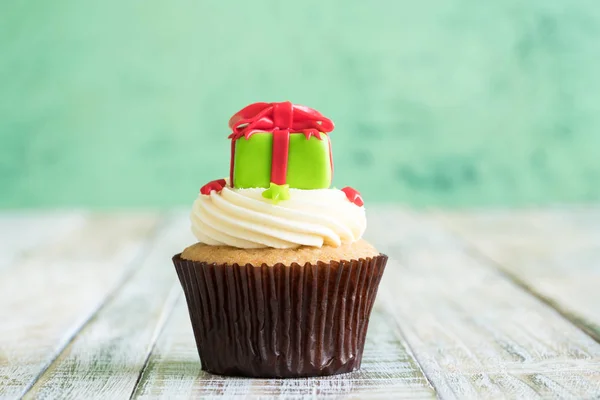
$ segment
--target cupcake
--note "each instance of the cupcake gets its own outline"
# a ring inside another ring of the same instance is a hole
[[[333,171],[333,162],[329,134],[334,128],[333,122],[309,107],[283,102],[251,104],[230,118],[231,160],[229,177],[210,182],[202,187],[191,212],[192,230],[198,242],[172,258],[186,297],[191,321],[203,369],[214,374],[255,377],[298,377],[330,375],[350,372],[360,367],[369,318],[387,258],[361,238],[366,228],[366,216],[360,193],[349,187],[339,190],[330,188]]]

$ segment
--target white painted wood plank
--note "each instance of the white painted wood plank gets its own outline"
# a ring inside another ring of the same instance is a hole
[[[552,305],[583,328],[600,342],[600,209],[594,208],[579,209],[533,210],[509,213],[505,212],[487,212],[442,214],[438,216],[453,230],[464,237],[473,246],[476,251],[492,260],[515,280]]]
[[[135,272],[113,298],[109,300],[37,382],[25,398],[120,399],[129,399],[157,337],[181,292],[176,273],[170,258],[192,242],[187,215],[186,218],[176,217],[170,218],[153,240],[153,244],[135,267]]]
[[[43,243],[33,252],[19,260],[19,265],[0,271],[0,398],[14,398],[20,396],[69,341],[130,270],[156,224],[158,218],[154,215],[114,216],[98,214],[87,219],[85,223],[59,240],[47,245]]]
[[[391,320],[376,303],[370,323],[361,370],[355,373],[321,378],[289,379],[250,379],[226,377],[208,374],[200,369],[200,363],[195,344],[184,297],[182,295],[171,319],[159,339],[133,398],[141,399],[200,398],[205,399],[253,396],[261,398],[300,399],[358,398],[362,399],[377,398],[432,398],[436,395],[416,363],[403,344],[398,331]]]
[[[600,396],[600,345],[550,307],[521,288],[493,267],[468,254],[463,243],[437,223],[423,216],[389,209],[370,213],[369,237],[391,258],[383,280],[385,286],[396,289],[383,292],[381,300],[393,315],[420,364],[442,398],[592,398]]]
[[[80,227],[86,221],[86,213],[79,211],[48,212],[44,211],[30,212],[2,211],[0,215],[0,270],[11,266],[21,257],[26,256],[29,251],[37,248],[41,245],[50,246],[67,234]]]

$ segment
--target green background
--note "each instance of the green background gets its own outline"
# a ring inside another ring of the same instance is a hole
[[[203,183],[228,175],[229,149],[227,121],[230,115],[250,102],[289,100],[314,107],[337,123],[332,136],[336,185],[357,187],[368,202],[400,202],[417,206],[518,206],[559,203],[582,203],[600,200],[600,3],[596,0],[556,0],[294,1],[88,1],[74,0],[28,1],[0,1],[0,207],[162,207],[190,204]]]

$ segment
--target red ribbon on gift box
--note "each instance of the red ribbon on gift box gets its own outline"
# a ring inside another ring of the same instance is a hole
[[[234,186],[233,178],[235,147],[235,140],[242,138],[248,139],[254,132],[268,132],[273,133],[273,143],[271,177],[271,182],[280,185],[286,184],[289,137],[289,133],[303,133],[308,140],[312,135],[321,140],[321,132],[330,133],[334,128],[333,122],[314,109],[286,101],[287,102],[263,103],[255,103],[247,106],[232,116],[229,121],[229,127],[233,130],[229,138],[232,139],[231,150],[230,177],[230,185]],[[331,168],[333,173],[333,164],[330,145],[330,158]]]
[[[255,103],[247,106],[232,116],[229,121],[229,126],[232,130],[232,134],[228,138],[237,139],[244,137],[247,139],[255,132],[273,132],[277,131],[300,132],[305,134],[308,138],[313,135],[320,138],[320,132],[330,132],[334,129],[334,125],[332,121],[313,109],[305,106],[292,104],[290,101],[276,103]]]

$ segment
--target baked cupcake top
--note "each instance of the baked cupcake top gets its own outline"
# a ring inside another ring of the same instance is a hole
[[[329,134],[334,128],[334,123],[315,110],[288,102],[276,103],[254,103],[234,114],[229,122],[232,133],[230,174],[229,178],[212,181],[202,187],[191,212],[192,231],[200,243],[213,246],[229,246],[244,249],[253,249],[269,247],[283,249],[303,246],[320,247],[324,245],[337,247],[358,241],[366,229],[366,217],[362,199],[359,192],[349,187],[339,190],[330,188],[333,172],[333,162]]]

